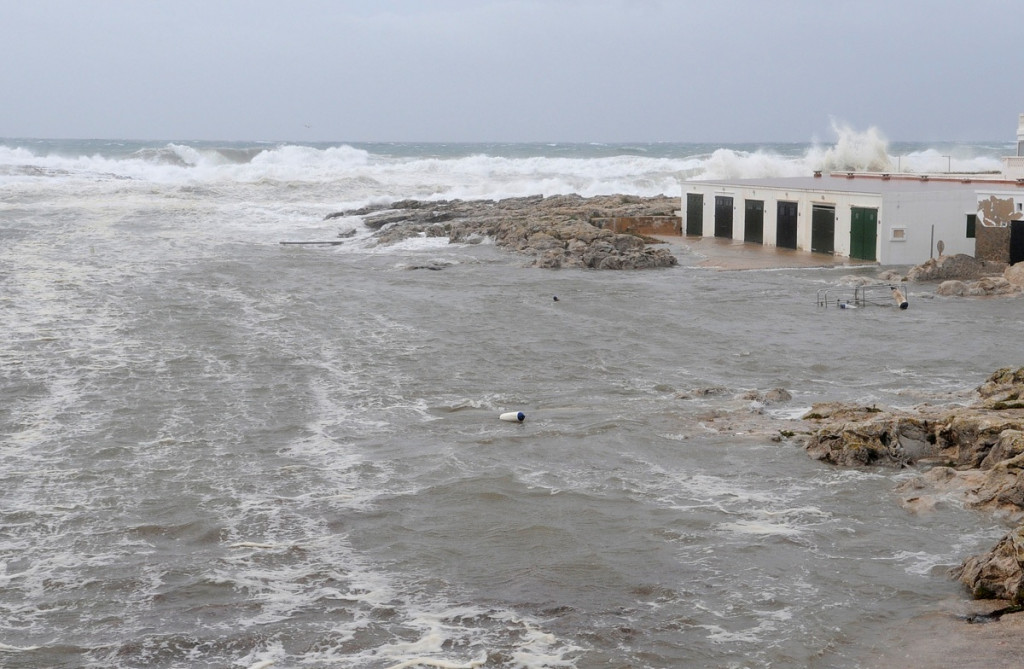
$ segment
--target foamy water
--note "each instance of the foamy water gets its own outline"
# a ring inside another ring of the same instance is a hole
[[[0,297],[6,335],[0,346],[0,665],[14,667],[676,667],[863,666],[898,623],[960,593],[943,571],[1001,536],[998,521],[945,503],[930,515],[912,516],[898,508],[890,490],[907,472],[836,470],[811,461],[793,444],[765,440],[730,425],[730,417],[764,410],[784,428],[814,400],[837,399],[902,404],[950,400],[1020,355],[1004,346],[964,349],[970,341],[1003,341],[1024,322],[1005,302],[941,299],[911,288],[912,309],[821,310],[815,294],[847,270],[713,273],[684,252],[676,269],[632,273],[536,270],[492,244],[456,245],[424,238],[376,248],[358,217],[324,220],[326,214],[375,201],[561,193],[677,194],[679,173],[710,177],[804,172],[828,156],[887,156],[918,169],[996,165],[1000,147],[909,147],[894,150],[871,134],[832,146],[326,145],[5,141],[0,146]],[[794,400],[765,408],[738,398],[750,389],[788,388]],[[335,239],[348,229],[357,233],[339,246],[281,246],[280,241]],[[711,386],[723,392],[684,401],[684,391]],[[496,420],[510,409],[528,414],[522,425]],[[442,271],[411,270],[430,262]]]

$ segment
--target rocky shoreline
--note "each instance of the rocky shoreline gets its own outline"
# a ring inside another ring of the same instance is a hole
[[[847,467],[883,466],[894,467],[921,466],[921,474],[896,488],[903,506],[913,513],[924,513],[934,507],[938,500],[953,497],[969,508],[983,509],[1018,525],[985,554],[969,557],[950,574],[964,584],[974,598],[1003,600],[1012,610],[1024,609],[1024,367],[999,369],[976,389],[976,399],[966,406],[944,407],[925,405],[906,411],[885,407],[830,403],[816,404],[802,419],[813,427],[800,437],[808,454],[819,461]]]
[[[389,245],[415,236],[446,237],[453,243],[478,243],[490,237],[496,245],[532,258],[530,265],[545,268],[644,269],[674,266],[679,262],[668,248],[654,248],[662,241],[634,234],[617,234],[595,223],[600,219],[623,217],[673,216],[679,205],[679,197],[641,197],[620,195],[585,198],[577,195],[537,196],[491,201],[431,201],[409,200],[329,214],[326,219],[353,216],[361,217],[365,225],[375,231],[373,235],[378,245]]]
[[[906,410],[883,406],[835,402],[816,403],[800,417],[781,421],[764,415],[767,406],[789,402],[790,394],[782,388],[740,391],[715,386],[675,392],[676,399],[708,403],[699,417],[701,430],[801,446],[811,458],[836,467],[913,469],[916,474],[895,487],[898,503],[911,514],[927,514],[947,501],[991,513],[1013,526],[990,550],[967,557],[947,574],[961,583],[968,598],[937,602],[935,610],[907,621],[878,644],[879,656],[863,666],[910,669],[924,666],[969,669],[1018,666],[1024,644],[1024,367],[998,369],[977,388],[940,397]]]

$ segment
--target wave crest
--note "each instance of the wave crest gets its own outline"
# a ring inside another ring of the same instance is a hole
[[[831,126],[837,137],[836,144],[824,150],[813,148],[808,153],[809,161],[814,165],[814,169],[826,171],[892,171],[892,164],[889,154],[889,143],[879,129],[873,126],[864,131],[857,131],[847,124],[832,119]]]

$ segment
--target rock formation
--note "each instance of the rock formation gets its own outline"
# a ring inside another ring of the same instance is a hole
[[[981,260],[965,254],[956,254],[949,256],[940,255],[937,259],[931,259],[910,269],[905,280],[917,282],[940,281],[935,293],[944,296],[972,297],[1017,295],[1024,289],[1024,262],[1009,267],[1004,263]]]
[[[671,216],[680,204],[677,197],[655,197],[609,196],[586,198],[576,195],[549,196],[536,196],[489,201],[405,201],[332,214],[327,217],[360,216],[368,227],[374,230],[377,244],[391,244],[414,236],[447,237],[451,243],[474,243],[491,237],[497,245],[532,257],[532,265],[545,268],[643,269],[676,265],[678,261],[668,249],[650,248],[657,240],[629,234],[617,234],[591,223],[599,219],[629,216]]]
[[[980,260],[965,254],[955,254],[953,255],[941,255],[936,259],[931,259],[913,268],[908,272],[907,280],[912,281],[973,280],[1002,273],[1006,268],[1006,264],[990,261]]]
[[[977,400],[968,406],[949,408],[926,406],[912,412],[881,408],[827,403],[814,406],[803,418],[815,425],[804,445],[808,453],[816,459],[843,466],[886,465],[900,467],[916,464],[929,466],[918,476],[896,488],[909,510],[923,510],[932,507],[939,495],[955,494],[965,506],[991,511],[1012,522],[1024,523],[1024,368],[997,370],[977,390]],[[1007,534],[992,551],[969,558],[952,572],[976,597],[1008,600],[1012,605],[1024,605],[1024,524]]]

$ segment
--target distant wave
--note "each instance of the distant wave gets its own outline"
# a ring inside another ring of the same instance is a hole
[[[621,193],[644,195],[678,194],[680,180],[806,176],[815,170],[934,171],[997,171],[1001,169],[1000,146],[991,143],[945,147],[902,143],[897,153],[877,128],[860,131],[834,121],[835,144],[754,144],[719,146],[704,143],[562,144],[327,144],[91,141],[81,140],[0,140],[0,183],[44,177],[95,180],[116,178],[167,183],[251,184],[272,183],[343,184],[354,189],[365,185],[365,193],[352,193],[352,200],[377,200],[393,198],[486,199],[524,195],[576,193],[587,196]]]

